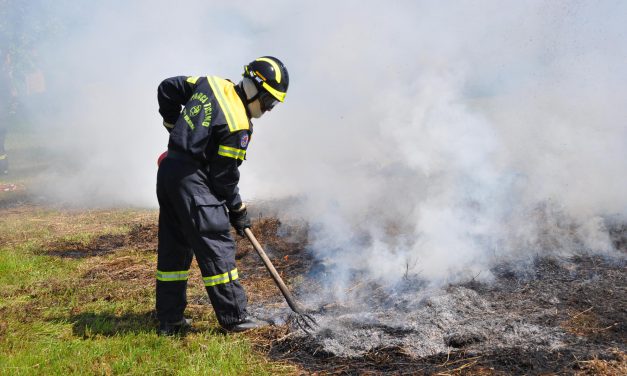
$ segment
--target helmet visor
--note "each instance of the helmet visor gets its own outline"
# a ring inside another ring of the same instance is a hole
[[[263,91],[259,96],[260,105],[263,112],[272,110],[275,105],[279,103],[279,100],[278,100],[273,96],[269,93],[265,91]]]

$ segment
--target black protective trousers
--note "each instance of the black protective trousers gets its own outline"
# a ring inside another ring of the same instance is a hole
[[[243,320],[246,315],[247,298],[244,290],[239,281],[235,261],[235,243],[229,231],[230,227],[227,210],[224,202],[217,199],[210,189],[205,170],[193,162],[166,157],[160,165],[157,176],[157,195],[160,207],[159,220],[156,295],[156,306],[157,318],[162,322],[176,322],[182,319],[187,303],[186,295],[187,279],[185,272],[189,271],[193,255],[195,255],[213,308],[221,325],[229,325]]]

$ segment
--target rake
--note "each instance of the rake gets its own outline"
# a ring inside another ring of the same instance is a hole
[[[318,325],[315,319],[309,314],[306,311],[302,305],[295,301],[293,297],[285,284],[261,246],[249,228],[245,228],[244,232],[251,243],[262,260],[265,266],[270,273],[274,281],[281,292],[292,311],[297,314],[295,321],[302,330],[310,334],[310,330],[314,330]]]

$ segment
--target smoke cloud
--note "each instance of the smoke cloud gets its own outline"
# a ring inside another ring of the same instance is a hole
[[[445,4],[439,1],[243,2],[188,1],[173,5],[166,1],[110,2],[90,5],[66,0],[40,7],[38,16],[55,20],[58,26],[37,45],[48,88],[44,99],[24,103],[25,112],[39,128],[48,149],[62,157],[41,176],[42,193],[56,201],[92,206],[113,205],[157,206],[154,191],[157,157],[166,146],[167,136],[157,112],[156,87],[163,78],[178,75],[218,75],[238,81],[242,65],[261,55],[275,55],[285,62],[290,72],[291,86],[285,103],[255,122],[255,134],[242,170],[241,193],[250,201],[294,198],[281,214],[310,222],[311,250],[323,261],[340,296],[357,270],[369,278],[392,285],[410,274],[441,283],[474,277],[490,279],[489,267],[496,261],[539,254],[582,251],[613,252],[606,226],[608,217],[624,222],[627,215],[627,106],[626,2],[532,1],[521,2],[465,1]]]

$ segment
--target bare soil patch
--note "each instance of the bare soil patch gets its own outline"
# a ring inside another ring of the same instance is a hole
[[[123,281],[136,284],[143,286],[150,286],[154,281],[156,263],[147,261],[130,256],[122,256],[109,260],[104,260],[93,266],[82,275],[83,279],[88,280],[108,280]]]
[[[158,228],[156,224],[133,224],[129,232],[125,234],[105,234],[99,235],[87,242],[76,241],[72,240],[57,240],[49,243],[44,247],[46,254],[54,256],[72,258],[82,258],[98,256],[109,254],[123,248],[129,248],[137,250],[152,252],[156,252],[157,244],[157,232]]]
[[[155,221],[151,223],[137,223],[132,225],[130,230],[124,240],[126,245],[135,249],[146,251],[152,251],[156,252],[157,246],[158,225]]]

